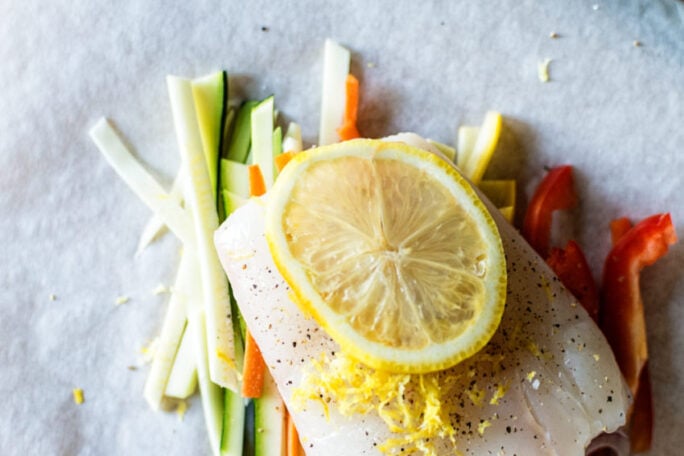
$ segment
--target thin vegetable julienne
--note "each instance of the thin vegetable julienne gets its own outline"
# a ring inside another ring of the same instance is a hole
[[[260,350],[249,331],[246,331],[245,349],[243,371],[242,396],[246,398],[260,398],[263,392],[263,385],[266,367]]]
[[[575,296],[596,323],[598,321],[599,309],[599,293],[592,274],[586,259],[580,247],[574,240],[569,241],[564,249],[556,248],[551,249],[547,262],[566,288]]]
[[[337,130],[339,136],[341,141],[352,139],[359,138],[360,134],[357,128],[357,118],[359,99],[359,84],[358,79],[351,74],[348,74],[345,85],[346,91],[345,109],[342,124]]]
[[[646,361],[642,370],[637,393],[634,399],[633,410],[630,422],[630,439],[632,452],[637,453],[648,451],[651,447],[653,431],[653,411],[652,394],[648,361]],[[631,221],[624,217],[613,220],[610,225],[612,245],[615,246],[618,242],[632,227]]]
[[[525,238],[531,245],[543,258],[547,258],[550,246],[552,215],[555,210],[568,209],[576,205],[577,199],[573,184],[572,166],[559,166],[549,171],[537,188],[528,207],[523,224],[522,233]]]
[[[235,361],[234,337],[232,325],[228,283],[213,245],[213,234],[219,223],[214,194],[211,184],[202,145],[190,81],[169,75],[167,81],[178,145],[186,175],[186,202],[190,209],[195,227],[196,244],[201,280],[204,296],[209,370],[212,382],[237,391],[237,375]]]
[[[542,255],[566,288],[574,295],[591,316],[594,321],[598,321],[599,307],[599,293],[590,268],[583,252],[578,244],[572,240],[568,242],[565,248],[551,248],[550,242],[552,225],[552,216],[554,211],[573,207],[577,201],[574,185],[571,166],[561,166],[551,170],[539,185],[535,192],[525,215],[523,230],[523,235],[538,253]]]
[[[287,426],[286,424],[286,456],[300,456],[305,455],[300,443],[298,432],[295,426],[294,421],[291,415],[288,410],[285,410]]]
[[[623,217],[614,220],[610,222],[611,239],[613,248],[617,243],[633,226],[631,222],[628,218]]]
[[[247,398],[257,398],[261,396],[263,391],[263,385],[266,366],[260,351],[250,332],[247,329],[245,339],[245,347],[242,390],[242,395]],[[251,196],[261,196],[266,193],[266,186],[259,165],[249,165],[249,186]]]
[[[296,154],[295,152],[289,151],[284,153],[283,153],[275,157],[275,165],[276,167],[278,172],[282,171],[282,170]]]
[[[629,416],[631,449],[636,453],[647,451],[651,446],[653,430],[653,405],[649,371],[648,367],[644,310],[639,288],[639,271],[646,265],[651,264],[666,253],[668,245],[676,241],[676,237],[669,214],[652,216],[632,228],[629,220],[625,218],[617,219],[611,222],[611,233],[613,248],[606,262],[604,273],[604,303],[605,309],[602,316],[602,329],[610,331],[610,336],[606,334],[622,370],[628,369],[635,399]],[[630,338],[629,343],[622,344],[618,339],[618,334],[628,334]],[[617,275],[613,271],[625,268],[629,269],[627,276]],[[607,296],[618,288],[622,288],[622,292],[617,296]],[[620,312],[616,315],[614,313],[618,307]],[[638,373],[632,369],[639,369]],[[634,381],[636,375],[636,386]]]
[[[666,253],[670,245],[677,241],[676,233],[669,214],[658,214],[641,221],[622,237],[613,248],[606,259],[603,275],[601,326],[613,350],[628,385],[633,395],[637,392],[642,369],[648,357],[646,341],[646,332],[642,298],[639,286],[639,273],[645,267],[651,265]]]

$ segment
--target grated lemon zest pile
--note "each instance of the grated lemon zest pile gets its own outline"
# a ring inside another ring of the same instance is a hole
[[[313,360],[300,385],[294,392],[293,398],[297,406],[302,407],[306,401],[311,400],[321,404],[327,417],[329,417],[329,403],[334,401],[336,409],[344,416],[359,414],[377,413],[396,437],[387,440],[378,447],[385,455],[421,453],[427,456],[436,456],[438,440],[449,440],[456,451],[455,431],[449,419],[449,408],[445,406],[450,395],[449,379],[456,380],[455,376],[445,376],[440,372],[425,374],[396,374],[375,370],[343,355],[338,355],[332,358],[324,354],[320,359]]]

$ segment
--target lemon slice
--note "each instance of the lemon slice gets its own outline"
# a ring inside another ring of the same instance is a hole
[[[266,235],[275,263],[293,291],[293,298],[304,312],[312,316],[348,355],[376,369],[393,372],[420,373],[447,368],[475,353],[490,339],[499,324],[504,307],[506,283],[505,260],[501,240],[493,220],[466,180],[449,164],[435,154],[403,144],[360,139],[309,150],[296,155],[280,175],[269,195],[266,213]]]

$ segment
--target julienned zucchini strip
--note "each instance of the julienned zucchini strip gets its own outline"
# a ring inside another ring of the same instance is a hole
[[[168,309],[163,323],[161,332],[144,389],[144,396],[151,408],[155,410],[159,410],[174,363],[186,324],[186,306],[184,294],[178,291],[182,284],[186,283],[194,265],[189,262],[187,256],[182,256],[173,292],[169,301]]]
[[[103,118],[97,122],[90,132],[91,138],[109,163],[129,187],[153,212],[179,238],[186,248],[195,248],[195,236],[194,229],[185,211],[174,198],[169,195],[132,155],[119,136],[107,120]]]
[[[235,391],[238,387],[234,350],[234,336],[230,319],[232,314],[229,297],[228,283],[213,245],[213,233],[218,227],[218,215],[201,142],[190,81],[169,75],[167,81],[177,139],[187,179],[186,192],[186,202],[193,216],[197,243],[197,256],[199,263],[204,296],[209,370],[212,382]]]
[[[346,99],[346,81],[349,73],[351,57],[350,51],[331,40],[326,39],[324,49],[323,74],[321,101],[321,107],[319,133],[319,145],[325,145],[339,142],[340,138],[337,130],[341,125],[344,115]]]

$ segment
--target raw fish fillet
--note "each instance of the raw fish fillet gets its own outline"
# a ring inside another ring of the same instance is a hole
[[[450,421],[456,432],[456,447],[463,455],[584,455],[586,446],[600,433],[614,431],[624,424],[630,398],[611,350],[599,329],[570,293],[566,291],[547,266],[512,227],[486,202],[498,226],[507,256],[508,296],[505,313],[496,334],[482,351],[444,373],[457,379],[451,405],[459,411]],[[254,198],[232,215],[216,232],[215,243],[244,318],[293,417],[307,455],[338,456],[382,454],[378,447],[393,435],[377,414],[347,417],[336,412],[334,403],[330,404],[330,415],[327,419],[320,403],[309,401],[303,409],[293,404],[293,391],[300,384],[305,367],[324,352],[333,357],[339,353],[339,348],[312,319],[305,317],[288,296],[289,288],[274,264],[264,236],[264,200]],[[438,455],[454,455],[454,445],[446,439],[438,440]]]

